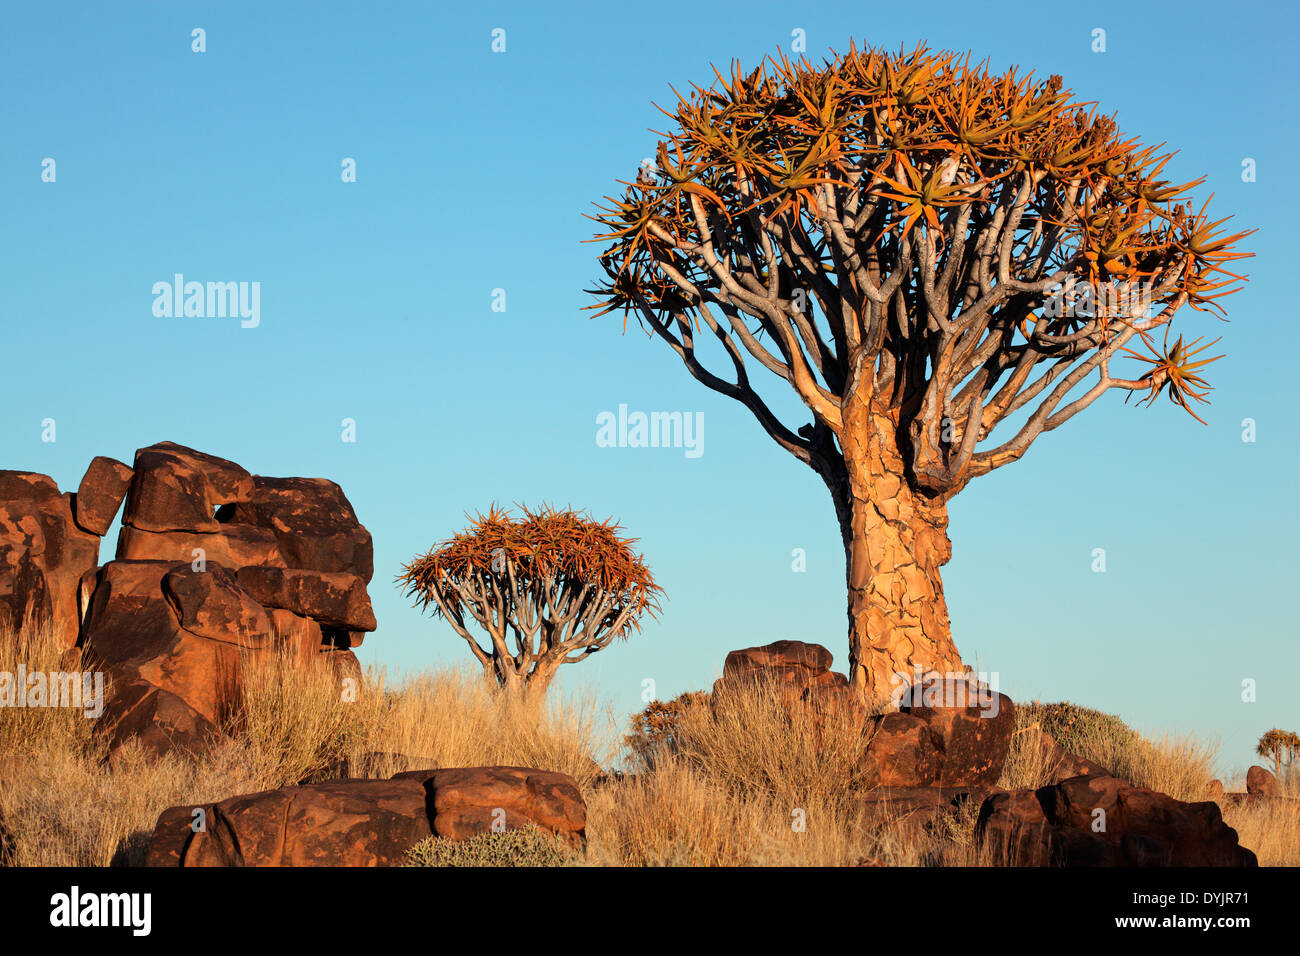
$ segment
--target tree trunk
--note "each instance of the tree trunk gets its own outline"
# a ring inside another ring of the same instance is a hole
[[[565,654],[558,653],[538,660],[532,673],[528,676],[526,686],[528,693],[538,698],[545,696],[557,672],[563,661]]]
[[[964,669],[952,638],[939,569],[951,557],[946,501],[925,496],[910,487],[898,444],[896,415],[869,398],[846,401],[840,442],[845,471],[832,486],[846,554],[849,632],[849,680],[866,699],[889,697],[903,683],[912,684],[917,672],[961,673]]]

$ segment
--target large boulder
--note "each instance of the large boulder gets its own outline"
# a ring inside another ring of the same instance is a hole
[[[844,697],[841,688],[847,689],[847,678],[843,674],[831,671],[832,656],[830,651],[820,645],[790,640],[781,640],[768,645],[741,649],[730,652],[725,659],[722,678],[715,682],[713,690],[715,700],[728,693],[756,683],[765,683],[774,687],[784,705],[789,709],[813,693],[822,706],[834,706]]]
[[[237,690],[242,651],[255,643],[246,629],[254,626],[247,619],[258,611],[233,586],[233,579],[218,566],[204,572],[195,572],[185,563],[113,561],[102,568],[87,617],[83,653],[95,666],[102,666],[115,683],[142,681],[173,694],[209,722],[217,723]],[[124,715],[111,702],[105,716],[110,723]],[[223,631],[214,626],[217,620],[229,620],[230,630]],[[198,630],[187,629],[182,622],[182,613]],[[217,640],[200,632],[221,635]],[[271,627],[263,612],[267,633]]]
[[[462,840],[501,829],[525,826],[531,823],[575,846],[585,846],[585,805],[575,780],[567,774],[516,767],[487,767],[408,771],[395,775],[394,780],[410,780],[421,784],[433,813],[432,824],[435,835],[454,840]]]
[[[741,677],[774,669],[801,669],[809,672],[810,678],[830,670],[833,658],[829,650],[820,645],[790,640],[783,640],[767,645],[736,650],[729,653],[724,662],[724,677]]]
[[[164,576],[162,583],[163,592],[172,605],[181,626],[186,630],[201,637],[245,647],[261,648],[267,645],[273,637],[271,621],[265,609],[237,584],[233,575],[220,565],[210,563],[204,571],[195,571],[192,566],[183,565],[172,569]]]
[[[0,625],[19,630],[26,619],[51,626],[64,646],[74,646],[79,634],[81,618],[77,588],[82,577],[98,564],[99,536],[76,525],[72,494],[61,494],[55,482],[47,476],[28,472],[0,471]]]
[[[1247,793],[1255,797],[1272,798],[1281,796],[1281,788],[1279,782],[1273,773],[1261,766],[1255,765],[1248,769],[1246,781]]]
[[[79,485],[75,500],[76,521],[81,528],[95,535],[102,536],[107,534],[125,497],[134,473],[132,469],[120,461],[103,456],[98,456],[92,460]]]
[[[173,606],[163,593],[163,580],[173,569],[190,567],[173,561],[112,561],[97,570],[86,616],[83,643],[87,655],[109,664],[142,663],[163,653],[178,634],[180,625]]]
[[[254,488],[251,475],[235,463],[170,442],[162,442],[137,451],[134,462],[134,474],[127,497],[123,523],[140,530],[158,532],[180,531],[217,532],[222,528],[214,516],[217,507],[251,500]]]
[[[352,779],[305,785],[230,798],[211,805],[171,807],[158,818],[146,860],[149,866],[381,866],[401,865],[409,848],[432,834],[457,841],[497,830],[533,824],[576,846],[585,843],[585,807],[575,781],[567,775],[516,767],[484,767],[403,772],[386,781]]]
[[[118,690],[102,718],[115,748],[134,733],[152,750],[199,751],[237,696],[246,655],[286,649],[297,659],[331,669],[338,680],[360,680],[361,665],[352,651],[377,624],[365,585],[373,573],[373,541],[337,484],[318,478],[256,478],[234,462],[166,441],[136,451],[133,468],[102,455],[91,462],[75,495],[62,494],[49,476],[0,470],[0,625],[18,629],[27,619],[52,620],[67,647],[69,662],[102,670]],[[107,532],[120,508],[123,515],[116,560],[97,568],[99,536]]]
[[[373,544],[369,532],[360,524],[349,501],[336,483],[322,478],[273,478],[254,476],[252,496],[234,507],[230,519],[232,523],[253,525],[273,532],[286,559],[286,566],[322,572],[344,572],[356,575],[368,584],[373,574]]]
[[[934,677],[919,681],[902,695],[899,712],[863,719],[862,724],[869,739],[865,777],[884,787],[990,787],[996,785],[1008,755],[1015,723],[1014,705],[1010,698],[972,680]],[[807,706],[821,719],[860,710],[862,702],[843,674],[831,671],[832,653],[823,646],[796,641],[784,641],[730,652],[725,661],[722,678],[714,684],[712,701],[715,707],[726,695],[747,684],[770,681],[787,711]]]
[[[982,803],[975,834],[989,862],[996,865],[1129,866],[1255,866],[1255,854],[1240,845],[1235,831],[1224,823],[1219,807],[1215,802],[1186,803],[1149,789],[1134,787],[1111,776],[1094,775],[1073,778],[1038,789],[995,793]]]
[[[106,717],[96,724],[96,730],[107,735],[111,763],[115,763],[124,745],[134,740],[152,757],[177,752],[196,757],[202,756],[221,735],[219,728],[178,696],[137,678],[113,687],[113,695],[105,710]]]
[[[940,741],[928,723],[920,717],[902,713],[890,713],[870,720],[866,731],[870,737],[867,747],[867,759],[873,766],[866,768],[867,779],[883,787],[926,787],[936,785],[942,771],[944,758]]]
[[[399,866],[412,846],[431,835],[424,788],[412,780],[349,780],[287,788],[229,798],[213,805],[172,807],[159,817],[146,859],[147,865],[198,867],[227,866]]]
[[[996,786],[1006,761],[1015,727],[1014,705],[1010,698],[974,681],[948,678],[921,681],[909,688],[901,699],[901,711],[924,721],[932,731],[941,755],[936,785],[941,787]]]

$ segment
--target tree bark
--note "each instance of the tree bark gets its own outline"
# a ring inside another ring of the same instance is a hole
[[[539,698],[546,694],[565,656],[562,652],[538,660],[535,668],[526,680],[526,690],[531,694]]]
[[[899,445],[897,414],[869,395],[845,401],[843,426],[839,435],[844,470],[830,484],[839,518],[846,557],[851,684],[866,699],[887,698],[898,689],[900,680],[910,685],[918,672],[960,673],[965,670],[951,636],[950,623],[939,570],[951,557],[946,500],[925,495],[911,486]]]
[[[513,658],[494,655],[484,669],[484,678],[498,688],[522,696],[544,697],[564,659],[564,654],[543,654],[530,660],[526,670],[522,670]]]

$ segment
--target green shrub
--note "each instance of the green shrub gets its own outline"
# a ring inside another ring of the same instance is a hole
[[[1050,703],[1032,702],[1021,706],[1029,722],[1035,723],[1067,750],[1087,756],[1076,750],[1076,746],[1098,740],[1108,740],[1120,745],[1135,745],[1140,738],[1139,734],[1123,722],[1119,717],[1068,702]]]
[[[432,836],[408,850],[406,865],[416,867],[549,867],[571,865],[576,859],[576,852],[560,844],[556,839],[534,826],[521,827],[498,833],[489,833],[461,841]]]
[[[1021,706],[1019,713],[1025,726],[1036,724],[1068,751],[1100,764],[1116,777],[1136,786],[1150,788],[1184,801],[1204,800],[1210,779],[1215,776],[1216,743],[1187,736],[1165,735],[1152,739],[1143,736],[1115,716],[1066,702],[1046,704],[1033,702]]]

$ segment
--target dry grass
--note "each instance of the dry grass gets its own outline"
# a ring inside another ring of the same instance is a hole
[[[80,711],[58,707],[0,707],[0,757],[11,756],[15,757],[40,754],[49,740],[86,739],[90,723]],[[62,670],[61,658],[64,651],[53,631],[47,626],[33,626],[29,621],[16,635],[7,628],[0,628],[0,672],[15,675],[24,670],[29,674],[39,672],[48,673]]]
[[[680,759],[717,787],[740,794],[764,794],[789,807],[802,807],[812,803],[830,807],[847,800],[850,793],[870,784],[863,771],[870,739],[867,712],[857,709],[837,709],[819,716],[811,707],[782,707],[779,687],[757,682],[719,697],[715,706],[692,706],[680,713],[675,730],[674,750]]]
[[[739,790],[708,779],[702,771],[677,758],[669,758],[653,773],[625,778],[588,795],[588,862],[605,866],[886,866],[969,865],[979,862],[972,836],[975,808],[944,816],[934,828],[921,827],[902,814],[883,819],[867,814],[860,805],[838,794],[810,795],[794,806],[768,792]]]
[[[1060,763],[1060,757],[1054,758],[1048,748],[1041,746],[1041,725],[1025,708],[1016,708],[1016,723],[1008,756],[998,785],[1005,789],[1020,789],[1041,787],[1054,779]]]
[[[1218,747],[1189,736],[1162,735],[1154,739],[1146,739],[1113,716],[1068,705],[1044,705],[1033,703],[1018,708],[1016,737],[999,785],[1005,788],[1041,786],[1052,778],[1055,767],[1045,750],[1037,745],[1037,729],[1058,733],[1072,752],[1102,764],[1118,777],[1135,785],[1153,789],[1190,803],[1209,800],[1209,781],[1216,778],[1214,767]],[[1240,843],[1254,851],[1262,866],[1300,866],[1300,787],[1283,786],[1289,800],[1269,801],[1221,800],[1220,806],[1225,822],[1237,831]]]
[[[805,865],[809,866],[958,864],[973,861],[973,810],[945,818],[932,831],[896,814],[871,815],[857,797],[871,784],[862,771],[870,737],[864,712],[834,711],[817,719],[808,709],[783,707],[778,686],[756,683],[722,697],[715,708],[699,702],[678,709],[658,745],[635,732],[630,754],[632,774],[588,795],[589,859],[597,865],[664,866]]]
[[[1237,831],[1241,844],[1255,851],[1261,866],[1300,866],[1300,797],[1292,796],[1286,800],[1227,802],[1221,805],[1225,822]]]
[[[613,755],[614,718],[589,692],[564,699],[555,693],[541,702],[499,692],[485,684],[478,669],[466,669],[419,674],[387,688],[383,672],[372,671],[367,679],[380,704],[373,729],[362,750],[404,753],[431,767],[518,765],[572,774],[582,787],[590,784]]]
[[[232,738],[199,763],[178,757],[154,760],[129,747],[109,767],[102,742],[81,712],[56,708],[0,709],[0,819],[9,836],[0,854],[18,865],[140,864],[154,823],[162,809],[341,775],[346,762],[381,777],[406,767],[374,754],[405,754],[421,766],[519,765],[566,772],[577,778],[588,804],[588,864],[641,866],[850,865],[962,866],[982,863],[972,837],[975,805],[923,825],[905,814],[868,811],[855,794],[867,785],[860,770],[867,741],[863,717],[842,713],[818,723],[800,708],[787,713],[774,686],[729,695],[718,707],[686,706],[675,711],[665,746],[640,737],[625,755],[630,775],[596,786],[600,765],[612,760],[613,723],[589,695],[567,702],[555,695],[543,704],[492,691],[475,670],[443,671],[390,682],[382,671],[369,671],[355,700],[343,700],[331,671],[276,658],[244,669],[238,715],[226,723]],[[1070,750],[1110,767],[1118,776],[1186,800],[1205,800],[1215,749],[1188,738],[1145,739],[1114,718],[1072,706],[1031,704],[1019,709],[1017,730],[1001,787],[1042,786],[1055,769],[1038,742],[1040,728],[1061,734]],[[1265,865],[1300,865],[1300,802],[1224,804],[1224,817]],[[50,635],[37,628],[0,637],[0,671],[59,670],[61,651]]]
[[[594,780],[609,732],[591,699],[530,704],[494,692],[469,670],[423,675],[386,688],[383,672],[369,672],[355,700],[345,701],[328,667],[296,667],[291,659],[278,658],[246,666],[241,679],[242,714],[226,723],[232,737],[199,763],[180,757],[148,759],[135,747],[124,748],[112,767],[105,762],[106,746],[80,711],[55,708],[0,708],[0,816],[12,842],[10,862],[19,865],[81,865],[140,864],[157,816],[169,806],[211,802],[235,795],[341,775],[341,761],[380,751],[408,754],[427,767],[509,764],[568,772],[585,785]],[[58,670],[62,650],[47,631],[29,627],[20,638],[0,632],[0,671]],[[390,773],[405,767],[376,768]]]
[[[655,749],[638,724],[631,749],[633,775],[588,795],[590,858],[599,865],[843,865],[968,866],[988,863],[971,838],[978,807],[970,805],[924,827],[903,815],[884,820],[865,815],[851,792],[866,740],[853,718],[836,717],[823,733],[806,716],[787,717],[773,689],[735,695],[715,710],[700,705],[677,708],[671,723],[659,728],[667,745]],[[1043,786],[1053,778],[1057,762],[1041,744],[1038,732],[1046,726],[1065,737],[1074,753],[1100,763],[1135,785],[1150,787],[1187,801],[1205,800],[1217,748],[1191,738],[1166,736],[1149,741],[1114,717],[1070,705],[1030,705],[1017,710],[1017,728],[999,786],[1007,789]],[[1300,863],[1300,807],[1279,803],[1270,806],[1224,805],[1225,818],[1266,865]],[[792,827],[794,810],[803,810],[804,830]]]

